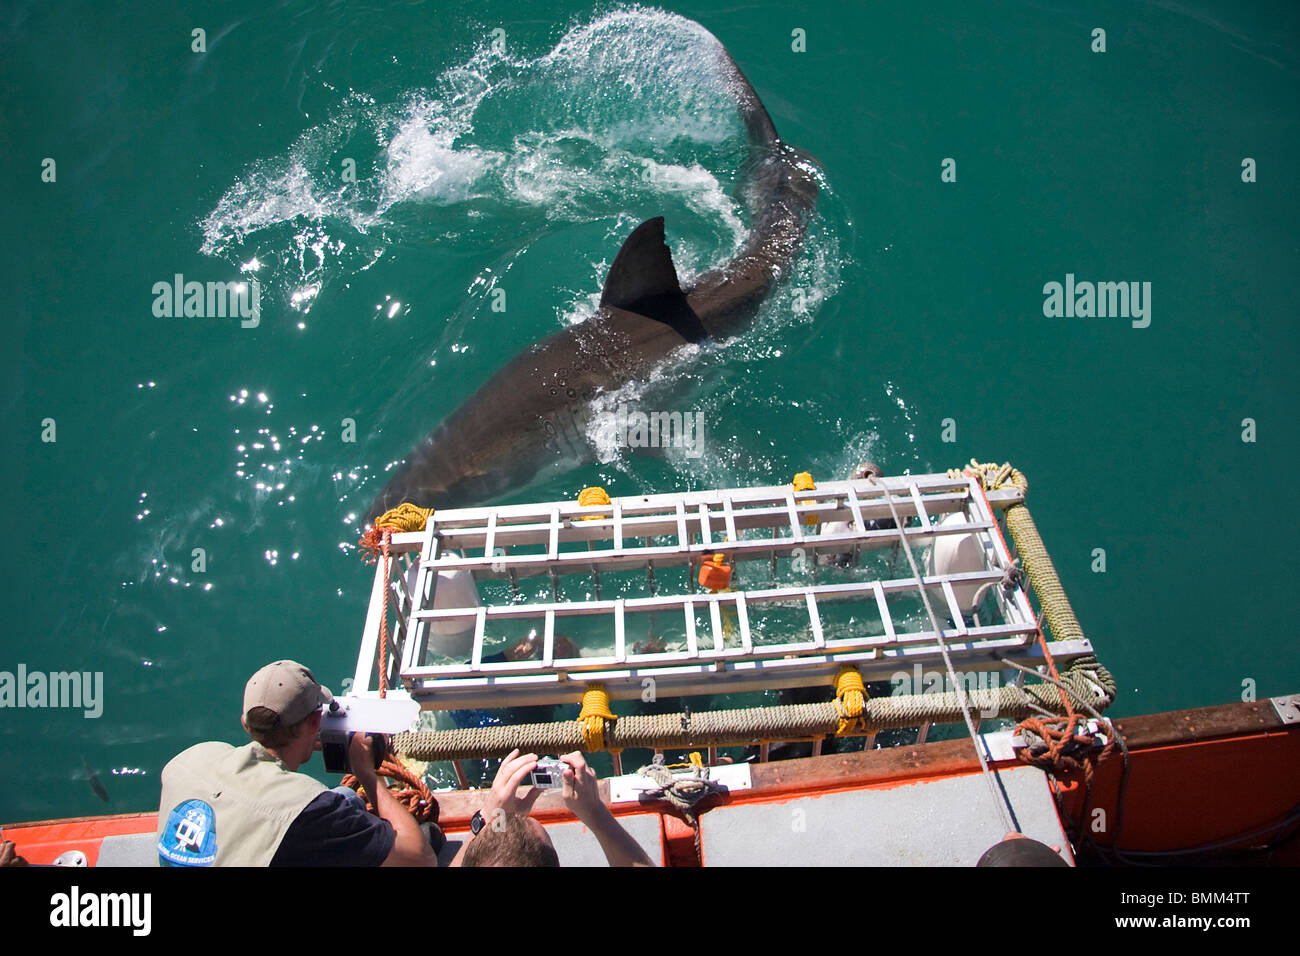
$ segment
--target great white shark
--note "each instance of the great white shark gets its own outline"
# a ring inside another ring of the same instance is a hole
[[[397,467],[366,513],[365,524],[403,502],[438,508],[460,507],[486,500],[523,485],[550,466],[592,458],[586,433],[595,396],[647,377],[682,345],[732,337],[750,325],[761,303],[790,270],[799,253],[818,192],[814,163],[809,156],[781,141],[763,104],[728,52],[715,40],[718,59],[746,130],[749,151],[741,172],[742,196],[752,219],[746,243],[731,260],[698,276],[688,288],[681,287],[666,241],[662,216],[642,222],[625,240],[606,277],[598,310],[585,321],[545,337],[516,355],[439,425]]]

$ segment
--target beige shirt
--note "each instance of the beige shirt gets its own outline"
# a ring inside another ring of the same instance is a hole
[[[161,774],[162,790],[157,834],[161,865],[268,866],[292,823],[306,806],[328,788],[310,776],[287,770],[281,762],[256,742],[237,748],[225,743],[208,741],[187,749],[168,763]]]

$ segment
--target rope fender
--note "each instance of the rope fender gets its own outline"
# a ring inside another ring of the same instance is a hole
[[[634,715],[612,718],[591,712],[603,730],[597,749],[618,750],[637,748],[654,750],[751,744],[757,740],[813,740],[837,734],[843,718],[838,700],[830,702],[690,713],[688,722],[684,714]],[[400,753],[425,761],[502,757],[516,747],[524,752],[563,753],[588,747],[587,718],[550,723],[509,725],[405,733],[394,736],[394,748]],[[862,731],[913,728],[924,722],[949,723],[961,720],[960,705],[955,691],[863,699]],[[970,707],[1014,720],[1066,713],[1055,685],[1008,686],[967,690]],[[1060,673],[1072,703],[1080,707],[1085,701],[1099,710],[1115,695],[1115,679],[1092,657],[1080,658]]]
[[[1044,613],[1051,634],[1056,641],[1079,640],[1084,638],[1083,630],[1074,614],[1058,575],[1027,506],[1023,502],[1007,506],[1004,513],[1007,526]],[[1028,482],[1024,475],[1006,462],[1001,465],[978,462],[973,458],[965,471],[972,474],[985,490],[995,491],[1008,486],[1016,488],[1027,499]],[[963,473],[953,469],[948,475],[958,477]]]

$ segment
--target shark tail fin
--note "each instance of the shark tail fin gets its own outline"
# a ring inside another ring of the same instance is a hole
[[[728,72],[732,95],[736,99],[741,118],[745,126],[752,145],[762,147],[769,147],[777,142],[779,138],[769,114],[748,79],[726,50],[722,48],[721,53],[724,68]]]

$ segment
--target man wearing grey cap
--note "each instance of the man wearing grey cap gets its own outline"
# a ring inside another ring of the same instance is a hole
[[[319,746],[322,708],[334,699],[305,666],[292,661],[278,661],[260,669],[246,684],[242,722],[253,742],[239,748],[220,742],[201,743],[177,755],[163,770],[158,836],[159,863],[165,866],[316,866],[437,865],[427,837],[407,809],[378,782],[368,736],[355,734],[349,748],[353,771],[376,807],[378,816],[368,813],[360,800],[329,789],[312,777],[296,772]]]

